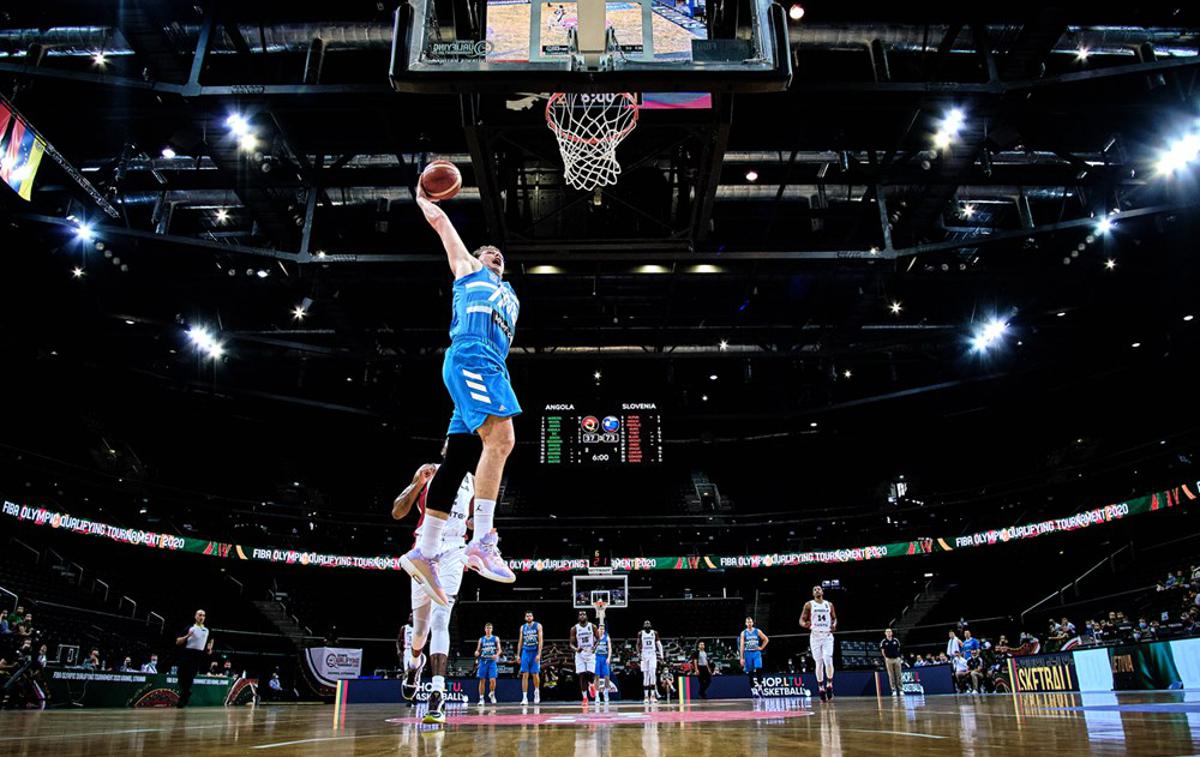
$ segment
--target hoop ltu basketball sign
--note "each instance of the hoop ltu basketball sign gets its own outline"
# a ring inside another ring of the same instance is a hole
[[[563,156],[566,182],[574,188],[587,191],[615,184],[622,169],[616,157],[616,148],[637,125],[638,107],[635,96],[630,93],[554,93],[546,105],[546,121],[556,137]]]

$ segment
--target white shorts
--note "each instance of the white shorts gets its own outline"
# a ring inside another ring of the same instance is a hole
[[[832,634],[819,634],[813,633],[810,638],[810,649],[814,659],[829,659],[833,657],[834,651],[834,640]]]
[[[575,653],[575,671],[577,674],[586,672],[591,673],[595,673],[595,655],[591,653]]]
[[[452,601],[459,591],[464,573],[466,562],[466,544],[461,544],[452,547],[443,552],[438,556],[436,570],[439,581],[445,593]],[[414,610],[429,604],[432,600],[414,579],[411,583],[411,606]]]
[[[657,657],[651,657],[641,659],[641,668],[644,674],[648,672],[652,675],[656,673],[657,667]]]

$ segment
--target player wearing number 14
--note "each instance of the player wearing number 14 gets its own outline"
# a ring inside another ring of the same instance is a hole
[[[417,201],[425,217],[441,239],[454,279],[450,346],[444,357],[443,380],[455,405],[449,425],[445,460],[430,483],[421,541],[401,558],[401,565],[438,605],[447,606],[449,602],[436,573],[436,548],[462,478],[474,468],[475,503],[473,535],[466,554],[467,567],[478,571],[484,578],[510,584],[516,577],[505,563],[498,548],[498,536],[493,527],[494,512],[505,463],[515,443],[512,417],[521,412],[505,362],[514,335],[520,304],[511,285],[503,281],[506,260],[498,248],[486,245],[470,253],[445,212],[427,196],[422,182],[418,183]]]

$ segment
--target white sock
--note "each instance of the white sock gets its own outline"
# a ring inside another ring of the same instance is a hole
[[[433,691],[444,692],[444,677],[439,675],[432,676],[432,681]]]
[[[475,501],[473,514],[474,526],[472,541],[477,541],[483,538],[489,534],[493,528],[496,501],[487,499],[477,499]]]
[[[415,657],[411,653],[408,657],[408,669],[415,669],[419,667],[422,661],[422,655],[418,653]]]
[[[447,523],[447,520],[428,515],[422,523],[420,528],[421,532],[417,545],[424,557],[431,558],[437,555],[440,549],[442,533]]]

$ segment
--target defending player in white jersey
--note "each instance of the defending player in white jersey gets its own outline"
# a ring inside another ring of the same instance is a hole
[[[571,628],[569,635],[569,644],[575,655],[575,671],[579,681],[583,704],[587,705],[590,693],[593,699],[597,699],[594,682],[596,666],[595,653],[595,643],[597,638],[596,627],[588,621],[587,611],[581,610],[578,615],[578,623]]]
[[[446,607],[434,602],[420,581],[414,578],[411,582],[411,599],[413,610],[413,637],[406,662],[402,693],[410,702],[416,695],[426,658],[422,651],[427,637],[431,634],[430,655],[433,688],[423,720],[427,723],[445,724],[445,677],[448,663],[450,618],[464,571],[468,566],[466,536],[474,499],[473,476],[468,472],[462,480],[454,503],[445,521],[439,523],[439,542],[429,553],[437,572],[437,580],[447,599]],[[392,518],[399,520],[406,516],[415,502],[422,516],[414,534],[419,544],[426,524],[426,498],[429,483],[438,469],[438,465],[423,465],[415,474],[412,482],[393,503]]]
[[[802,627],[811,630],[810,649],[814,660],[817,683],[822,701],[833,700],[833,654],[834,646],[833,633],[837,627],[837,617],[832,603],[824,600],[822,587],[818,585],[813,587],[813,599],[804,605],[799,622]]]
[[[640,665],[643,676],[644,703],[657,702],[657,665],[658,659],[662,654],[662,647],[657,632],[652,629],[651,620],[645,620],[642,629],[638,635],[638,646],[640,657]]]
[[[398,660],[401,670],[406,670],[413,639],[413,613],[410,612],[406,623],[400,630],[397,635],[396,644]]]

